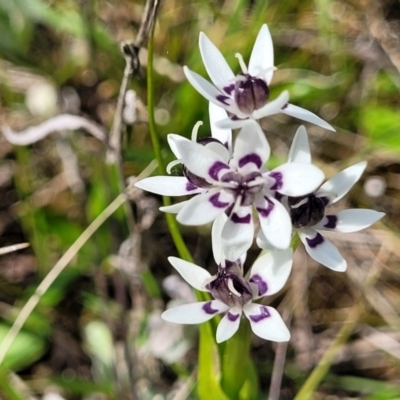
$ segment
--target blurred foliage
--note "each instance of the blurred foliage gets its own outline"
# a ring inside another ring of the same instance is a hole
[[[400,131],[399,106],[400,75],[385,47],[370,31],[372,14],[367,1],[338,0],[292,1],[237,0],[189,2],[175,0],[162,2],[155,31],[156,120],[167,160],[173,159],[165,142],[169,132],[189,136],[197,120],[205,121],[199,136],[209,135],[207,102],[185,81],[181,66],[186,65],[206,77],[197,44],[199,32],[204,31],[223,53],[234,71],[240,70],[234,54],[239,51],[247,61],[260,26],[268,22],[274,42],[276,70],[270,96],[275,97],[284,89],[289,89],[292,102],[316,113],[336,127],[336,133],[309,126],[315,161],[330,175],[340,168],[365,158],[371,162],[365,178],[378,175],[386,182],[387,192],[375,197],[365,195],[360,184],[351,198],[352,203],[388,212],[392,230],[397,236],[400,225]],[[165,307],[157,286],[171,272],[165,257],[176,254],[162,219],[158,217],[151,229],[130,233],[143,251],[122,262],[129,231],[126,211],[119,210],[92,238],[47,292],[10,349],[4,365],[9,371],[20,372],[22,383],[16,384],[1,370],[0,394],[6,399],[18,398],[27,386],[36,397],[55,385],[67,399],[92,398],[93,393],[102,393],[104,398],[127,398],[136,380],[139,399],[151,399],[157,394],[171,398],[173,390],[186,389],[188,398],[194,398],[196,356],[191,352],[171,363],[155,351],[153,313]],[[53,114],[68,112],[83,115],[110,129],[124,68],[124,59],[118,47],[123,40],[134,40],[143,14],[144,2],[128,0],[0,0],[0,122],[18,130],[40,123]],[[20,309],[55,263],[84,230],[119,193],[119,184],[115,174],[106,163],[106,146],[82,132],[62,132],[28,147],[12,147],[1,137],[0,184],[1,246],[28,240],[32,249],[0,258],[0,311],[3,321],[0,325],[0,342]],[[329,376],[321,389],[321,396],[336,395],[340,398],[356,394],[370,400],[400,398],[400,389],[391,383],[400,375],[398,360],[375,353],[382,366],[375,370],[354,366],[354,376],[347,370]],[[126,177],[139,174],[153,158],[147,125],[146,96],[146,54],[142,48],[140,57],[142,67],[130,84],[138,96],[136,123],[124,130],[122,169]],[[309,300],[312,311],[347,307],[352,290],[341,278],[333,278],[324,271],[310,277],[317,288]],[[281,115],[262,121],[274,152],[270,162],[271,167],[283,161],[299,121]],[[393,333],[399,321],[399,277],[390,260],[386,264],[387,281],[381,284],[393,310],[395,323],[391,325],[376,310],[365,323],[390,330],[398,344],[400,338]],[[261,399],[266,397],[273,356],[272,345],[256,342],[253,351],[261,383]],[[284,376],[282,399],[291,399],[306,376],[300,357],[289,354],[291,360]],[[400,10],[397,0],[378,1],[385,26],[400,37]],[[210,259],[209,243],[197,232],[184,228],[190,248],[204,266]],[[62,140],[76,156],[74,163],[81,186],[75,188],[65,176],[65,161],[55,145]],[[312,313],[314,333],[322,335],[343,318],[321,321]],[[43,85],[52,88],[58,101],[47,106]],[[145,214],[138,199],[133,207],[134,216],[140,218]],[[194,346],[186,334],[179,331],[191,350]],[[214,376],[209,379],[212,387],[220,377]],[[335,295],[323,297],[326,287]],[[43,104],[43,113],[31,105]],[[183,340],[173,349],[179,353]],[[215,349],[205,348],[211,355]]]

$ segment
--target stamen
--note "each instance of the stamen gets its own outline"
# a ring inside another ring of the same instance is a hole
[[[206,279],[206,281],[201,285],[203,290],[209,290],[207,289],[206,289],[207,285],[208,285],[212,282],[217,279],[217,276],[211,276],[210,278]]]
[[[259,72],[257,73],[256,77],[261,78],[259,77],[263,78],[265,74],[271,71],[275,71],[279,69],[275,66],[271,66],[273,67],[270,67],[263,69]]]
[[[240,67],[241,67],[243,74],[248,74],[248,70],[246,64],[244,62],[242,55],[238,53],[237,54],[236,52],[235,57],[238,59]]]
[[[238,208],[240,208],[242,201],[243,196],[242,195],[238,195],[236,199],[233,207],[229,216],[229,218],[235,213],[237,212]]]
[[[178,159],[173,161],[172,161],[168,164],[166,168],[166,172],[169,174],[171,174],[172,170],[173,167],[179,164],[182,164],[183,163],[182,159]]]
[[[300,207],[305,204],[309,201],[308,197],[307,197],[303,199],[296,204],[292,205],[291,206],[292,209],[295,209]]]
[[[191,136],[191,140],[195,142],[197,142],[197,137],[198,131],[201,125],[203,125],[203,123],[202,121],[198,121],[193,128]]]
[[[265,180],[261,175],[253,180],[247,183],[247,186],[250,188],[256,186],[263,185],[265,182]]]
[[[232,293],[239,297],[241,297],[241,294],[235,289],[233,284],[233,280],[231,278],[229,279],[228,280],[228,287],[231,292]]]

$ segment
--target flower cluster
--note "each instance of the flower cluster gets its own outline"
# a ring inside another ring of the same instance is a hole
[[[272,40],[267,26],[263,25],[258,35],[247,68],[241,56],[237,54],[242,72],[235,76],[222,55],[205,34],[201,33],[199,42],[201,55],[207,71],[214,85],[186,67],[184,71],[187,78],[197,91],[209,100],[211,137],[197,139],[198,124],[194,127],[191,140],[175,134],[168,135],[168,143],[176,158],[168,167],[168,173],[176,164],[182,164],[183,176],[159,176],[147,178],[137,183],[137,187],[160,195],[173,196],[194,195],[189,199],[161,209],[176,214],[178,222],[187,225],[201,225],[213,222],[212,239],[214,256],[218,269],[214,276],[201,267],[173,257],[168,260],[188,283],[198,290],[210,293],[214,300],[186,305],[167,310],[163,315],[166,320],[179,323],[196,323],[205,322],[217,314],[224,314],[217,331],[217,341],[221,342],[230,338],[238,329],[242,313],[247,317],[255,334],[265,339],[277,341],[289,340],[290,334],[277,311],[254,301],[279,291],[287,281],[292,265],[293,250],[290,246],[294,235],[298,234],[308,254],[318,262],[335,271],[345,271],[347,264],[338,250],[320,231],[354,232],[367,227],[382,218],[383,214],[372,210],[354,209],[328,214],[325,208],[341,199],[359,179],[367,165],[363,162],[353,165],[323,183],[324,173],[312,164],[307,134],[304,127],[299,128],[292,143],[287,162],[269,171],[265,166],[270,156],[270,146],[257,120],[278,113],[284,113],[331,130],[331,126],[313,113],[288,103],[289,97],[287,90],[273,100],[269,100],[269,86],[274,73]],[[269,251],[259,257],[246,274],[242,265],[255,236],[259,247]],[[232,139],[232,128],[240,128],[235,140]],[[259,232],[254,232],[256,225],[260,227]],[[255,216],[260,224],[253,223]]]

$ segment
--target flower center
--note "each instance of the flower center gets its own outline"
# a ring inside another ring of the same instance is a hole
[[[312,226],[316,224],[322,220],[324,216],[326,203],[323,198],[316,197],[314,194],[304,196],[300,197],[288,197],[288,204],[290,208],[290,214],[293,227],[300,228]]]
[[[256,194],[262,190],[264,183],[264,179],[261,173],[257,172],[251,172],[247,174],[243,175],[237,172],[229,171],[221,177],[221,181],[230,184],[225,189],[231,192],[236,198],[241,197],[241,201],[240,205],[245,206],[251,205],[254,201]]]
[[[262,107],[267,103],[269,96],[269,89],[266,82],[263,79],[246,74],[241,74],[237,79],[235,83],[234,98],[239,109],[239,110],[245,114],[251,114],[253,111]]]
[[[253,299],[252,285],[243,278],[240,267],[236,263],[231,263],[231,266],[223,267],[219,267],[216,279],[209,283],[208,287],[213,297],[221,301],[231,307],[239,307],[241,308],[247,303]]]

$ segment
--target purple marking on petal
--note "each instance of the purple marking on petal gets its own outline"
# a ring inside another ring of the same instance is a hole
[[[186,191],[188,191],[189,192],[198,188],[197,186],[192,183],[188,181],[186,184],[186,189],[185,187]]]
[[[315,248],[324,242],[324,240],[323,236],[319,233],[317,233],[317,235],[313,238],[312,239],[306,238],[307,243],[311,248]]]
[[[228,319],[232,322],[234,322],[238,319],[239,315],[240,314],[233,314],[230,312],[228,312],[227,315]]]
[[[267,208],[256,208],[261,217],[266,218],[268,217],[271,212],[274,208],[274,204],[267,198],[265,198],[268,204]]]
[[[254,322],[259,322],[266,318],[269,318],[271,315],[267,307],[261,306],[260,305],[260,309],[261,313],[256,315],[250,315],[250,319]]]
[[[232,115],[230,118],[231,120],[236,121],[246,120],[249,119],[248,117],[244,118],[240,118],[236,115]]]
[[[212,179],[217,180],[218,180],[218,175],[221,170],[225,169],[229,169],[229,166],[224,163],[217,161],[211,166],[208,172],[209,175]]]
[[[261,159],[257,154],[253,153],[251,153],[241,158],[238,163],[239,167],[241,168],[245,165],[249,163],[252,163],[256,165],[258,167],[256,168],[261,168],[262,164],[262,160]]]
[[[230,99],[228,96],[223,95],[219,95],[215,98],[219,101],[224,104],[228,106],[229,104],[230,103],[226,101]]]
[[[260,296],[265,295],[265,294],[268,290],[268,286],[267,282],[264,281],[260,275],[256,274],[250,280],[250,282],[252,282],[258,285],[258,295]]]
[[[207,314],[214,314],[218,312],[218,310],[217,309],[213,309],[211,305],[212,304],[211,300],[210,302],[205,303],[202,308]]]
[[[223,88],[224,92],[228,94],[229,95],[231,95],[233,90],[235,89],[235,84],[232,84]]]
[[[272,185],[271,190],[277,190],[277,191],[281,189],[283,185],[283,177],[282,173],[278,172],[272,172],[268,175],[275,180],[275,182],[273,186]]]
[[[328,220],[326,224],[324,224],[324,227],[332,229],[336,228],[338,219],[336,215],[326,215],[326,217]]]
[[[219,201],[219,199],[220,193],[217,193],[215,194],[209,198],[209,200],[212,204],[214,207],[219,208],[226,208],[231,203],[227,202],[223,202]]]
[[[287,102],[281,109],[283,110],[287,108],[289,104]]]
[[[237,214],[235,213],[233,214],[232,214],[230,218],[232,222],[242,224],[249,224],[251,221],[251,216],[252,215],[248,214],[245,216],[241,217]]]

